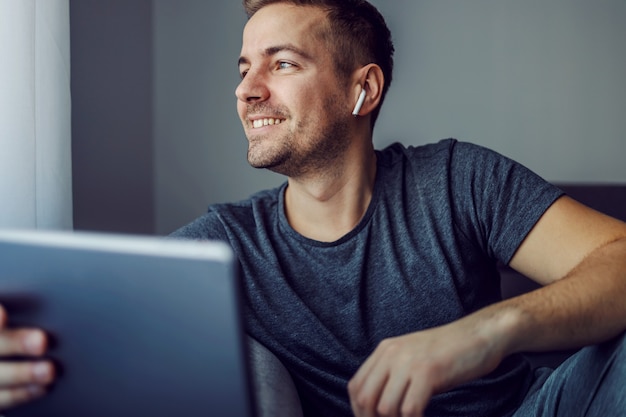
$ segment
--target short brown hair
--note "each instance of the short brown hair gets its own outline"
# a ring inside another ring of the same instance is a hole
[[[349,77],[356,68],[372,63],[377,64],[382,70],[385,79],[380,104],[372,114],[372,127],[373,127],[392,80],[394,48],[390,32],[380,12],[372,5],[364,0],[242,0],[245,10],[249,18],[262,8],[271,4],[280,3],[287,3],[299,6],[311,6],[320,8],[327,13],[330,30],[322,33],[337,58],[337,63],[341,76]]]

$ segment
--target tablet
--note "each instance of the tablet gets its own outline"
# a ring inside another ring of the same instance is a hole
[[[248,375],[247,355],[240,311],[240,286],[235,258],[227,245],[215,242],[185,241],[155,237],[79,232],[0,231],[0,302],[8,312],[10,326],[33,326],[42,328],[52,337],[48,357],[54,361],[60,374],[47,396],[4,413],[8,417],[45,416],[49,417],[88,416],[94,417],[253,416],[254,409]]]

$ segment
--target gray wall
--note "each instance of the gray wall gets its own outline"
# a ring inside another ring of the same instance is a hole
[[[234,91],[239,79],[237,64],[241,43],[241,32],[246,19],[240,1],[211,2],[204,0],[154,0],[154,98],[155,189],[156,229],[158,233],[168,233],[205,212],[209,203],[238,200],[257,190],[279,182],[280,178],[270,173],[251,169],[246,162],[247,143],[235,110],[236,101]]]
[[[626,3],[622,0],[530,0],[522,1],[504,0],[373,0],[386,17],[394,35],[397,50],[395,78],[375,133],[378,148],[394,141],[417,145],[450,136],[488,146],[525,164],[549,180],[557,182],[626,182],[626,164],[622,163],[626,150],[626,24]],[[284,180],[279,176],[249,168],[245,160],[246,144],[235,110],[234,90],[238,81],[236,62],[245,18],[239,0],[212,2],[201,0],[152,0],[152,101],[151,126],[151,146],[139,146],[152,154],[154,233],[167,233],[204,212],[207,204],[244,198],[256,190],[277,185]],[[110,165],[124,156],[110,152],[107,160]],[[125,37],[136,36],[131,28],[126,28]]]
[[[482,0],[460,1],[449,0],[393,1],[377,0],[378,4],[395,32],[398,70],[378,132],[379,144],[388,143],[391,138],[420,143],[441,137],[450,136],[483,144],[518,160],[552,181],[626,182],[626,165],[623,161],[626,150],[626,3],[622,0],[524,0]]]
[[[452,136],[485,145],[520,161],[551,181],[626,182],[626,83],[623,78],[626,73],[626,4],[623,0],[579,1],[573,0],[531,1],[474,0],[470,1],[440,0],[374,0],[389,22],[396,42],[396,75],[375,134],[378,147],[398,140],[408,144],[419,144]],[[271,186],[283,180],[245,167],[245,142],[235,112],[236,61],[244,22],[238,1],[216,3],[185,1],[171,2],[164,0],[155,2],[155,62],[157,231],[166,232],[201,212],[208,203],[243,198],[258,188]]]
[[[74,225],[75,229],[149,234],[154,233],[155,220],[153,199],[152,76],[152,0],[71,0],[70,5],[72,122],[72,148]]]

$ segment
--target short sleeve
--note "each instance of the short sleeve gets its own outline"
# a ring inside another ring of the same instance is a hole
[[[222,222],[220,220],[218,214],[209,208],[208,212],[176,230],[167,236],[167,237],[178,239],[203,240],[218,240],[227,241]]]
[[[508,264],[523,240],[546,210],[564,193],[524,166],[496,152],[480,146],[462,142],[454,142],[451,150],[450,169],[450,184],[456,223],[469,238],[475,240],[489,256],[502,262]]]

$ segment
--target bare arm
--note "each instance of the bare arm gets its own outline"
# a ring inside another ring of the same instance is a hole
[[[517,315],[514,334],[510,341],[509,351],[536,351],[583,346],[607,340],[626,329],[626,230],[626,224],[590,209],[565,196],[557,201],[543,216],[522,244],[510,264],[513,268],[546,285],[538,290],[515,298],[503,304]]]
[[[548,350],[582,346],[609,339],[626,330],[626,224],[589,209],[567,197],[562,197],[550,207],[523,242],[511,262],[512,267],[546,286],[535,291],[495,304],[448,325],[383,341],[350,381],[348,386],[353,409],[357,416],[421,416],[431,396],[484,375],[496,368],[503,358],[514,352]]]

